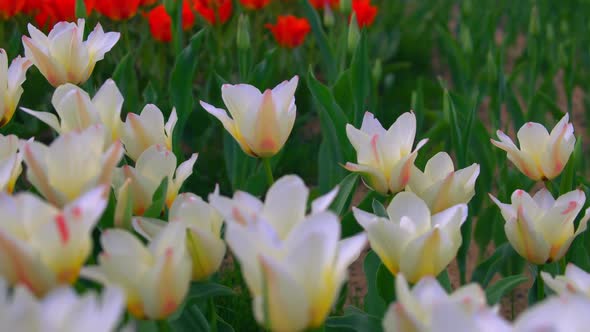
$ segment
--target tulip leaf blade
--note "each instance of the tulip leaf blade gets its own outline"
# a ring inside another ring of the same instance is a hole
[[[340,216],[344,214],[344,212],[348,210],[354,193],[358,185],[359,174],[355,173],[351,173],[342,180],[339,185],[339,189],[338,194],[332,203],[331,210],[335,213]]]
[[[476,282],[482,285],[485,289],[489,283],[494,275],[498,272],[510,254],[511,248],[509,243],[505,243],[497,248],[496,249],[493,254],[487,259],[478,265],[473,272],[472,277],[472,282]]]
[[[380,332],[383,331],[381,320],[377,317],[364,312],[357,308],[352,306],[347,306],[344,311],[344,315],[328,317],[325,324],[325,331],[330,332],[338,332],[345,331],[343,332],[353,331],[357,332],[370,331]]]
[[[369,314],[378,317],[382,317],[387,308],[387,303],[383,300],[379,294],[377,286],[377,274],[381,261],[375,252],[370,250],[363,261],[363,270],[366,276],[367,292],[364,298],[364,310]]]
[[[178,116],[178,120],[173,135],[173,152],[178,157],[182,156],[180,146],[182,135],[191,111],[192,113],[194,100],[193,95],[193,81],[197,66],[198,54],[201,43],[207,30],[203,29],[193,35],[188,45],[178,54],[171,74],[170,83],[171,100],[176,110]]]
[[[236,294],[234,290],[224,285],[212,282],[192,282],[188,293],[187,298],[192,299],[206,299],[214,297],[235,296]]]
[[[135,61],[135,57],[131,51],[120,60],[113,73],[112,77],[124,97],[125,95],[125,101],[123,111],[123,115],[130,113],[139,112],[140,97],[136,71],[134,65]]]
[[[75,9],[75,14],[77,18],[86,18],[87,16],[87,11],[86,6],[84,0],[76,0]]]
[[[377,278],[376,276],[377,289],[381,298],[383,299],[386,305],[395,301],[396,296],[395,293],[395,277],[382,262],[377,269]]]
[[[159,218],[162,212],[165,208],[167,195],[168,185],[168,177],[165,177],[160,183],[158,187],[154,193],[152,197],[152,203],[145,212],[143,216],[147,218]]]
[[[353,122],[356,127],[360,127],[363,115],[366,110],[366,100],[370,93],[371,79],[367,41],[367,35],[366,31],[362,31],[360,39],[352,59],[350,80],[351,90],[353,94],[354,115]]]
[[[211,328],[207,319],[199,307],[195,304],[186,307],[177,318],[173,320],[171,318],[168,322],[174,331],[187,331],[185,332],[194,331],[210,331]]]
[[[311,26],[312,31],[317,41],[317,45],[319,49],[329,82],[334,82],[337,75],[337,71],[336,62],[325,32],[322,26],[322,23],[318,14],[311,4],[309,0],[301,0],[302,6],[305,14]]]
[[[373,199],[372,204],[372,208],[375,215],[386,218],[388,217],[387,211],[386,209],[380,201],[376,199]]]
[[[506,277],[496,282],[490,286],[485,290],[487,300],[490,305],[493,305],[499,302],[502,297],[507,293],[508,293],[521,284],[527,281],[528,277],[522,274],[519,274]]]

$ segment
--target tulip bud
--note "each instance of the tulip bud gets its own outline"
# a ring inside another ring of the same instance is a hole
[[[565,255],[573,239],[585,230],[590,216],[588,209],[586,215],[580,222],[577,230],[574,229],[574,220],[585,203],[585,193],[580,190],[575,190],[560,196],[556,201],[546,188],[542,188],[531,198],[529,194],[522,190],[516,190],[512,195],[510,204],[503,204],[490,194],[491,199],[498,205],[506,222],[504,229],[509,242],[522,257],[535,264],[543,264],[556,261]]]
[[[348,32],[348,49],[350,53],[354,53],[356,49],[360,39],[360,31],[358,26],[356,17],[356,13],[353,12],[350,20]]]
[[[508,136],[498,129],[497,134],[500,141],[491,140],[492,144],[507,152],[508,158],[521,172],[534,181],[545,180],[550,180],[556,177],[561,173],[568,161],[575,146],[576,140],[573,126],[569,121],[569,114],[566,113],[549,134],[545,128],[540,123],[529,122],[520,128],[517,134],[520,145],[520,150]]]
[[[242,50],[248,50],[250,47],[250,26],[249,17],[243,13],[239,18],[237,32],[237,47]]]
[[[348,15],[351,13],[352,7],[352,0],[340,0],[340,4],[339,8],[342,13],[346,15]]]
[[[237,142],[245,153],[254,157],[266,158],[274,156],[281,150],[289,136],[293,127],[296,114],[295,93],[298,82],[298,75],[290,80],[281,83],[272,90],[268,89],[263,93],[253,86],[246,84],[232,85],[228,84],[222,85],[222,97],[229,111],[220,109],[201,101],[201,106],[209,113],[216,117]],[[230,112],[231,118],[226,114]]]
[[[221,229],[223,224],[223,220],[221,216],[213,207],[206,203],[199,197],[194,194],[186,193],[178,196],[172,205],[169,212],[168,217],[169,222],[182,224],[186,231],[186,248],[192,260],[192,280],[199,281],[205,280],[219,269],[224,257],[226,250],[225,243],[221,237]],[[139,217],[133,220],[133,226],[136,231],[149,240],[157,236],[165,227],[166,223],[159,220]]]
[[[126,294],[128,311],[137,318],[147,318],[155,320],[164,319],[171,315],[183,302],[189,288],[191,272],[191,261],[186,251],[184,243],[177,240],[184,237],[184,228],[178,223],[167,223],[162,232],[150,242],[148,248],[132,234],[126,231],[115,229],[104,231],[101,236],[101,243],[103,251],[98,258],[98,265],[85,267],[81,273],[84,277],[105,285],[113,285],[123,288]],[[130,279],[130,271],[134,273]]]
[[[367,231],[371,246],[384,264],[392,274],[396,275],[401,272],[410,282],[414,283],[426,276],[438,276],[455,257],[462,242],[460,227],[467,218],[467,204],[459,204],[433,215],[424,201],[411,192],[401,192],[395,196],[387,209],[388,217],[381,217],[353,207],[353,213],[359,224]]]
[[[372,75],[373,82],[376,84],[381,81],[383,69],[382,64],[382,60],[378,58],[377,60],[376,60],[371,73]]]
[[[166,124],[164,121],[164,116],[159,108],[151,104],[147,104],[143,109],[139,115],[134,113],[128,113],[124,126],[121,140],[125,146],[126,154],[132,159],[137,161],[141,154],[153,145],[162,145],[168,150],[172,150],[173,146],[173,132],[178,119],[177,114],[175,109],[173,109]]]
[[[323,21],[324,21],[324,25],[329,28],[334,26],[335,20],[334,14],[332,8],[329,6],[325,6],[323,13],[324,14]]]

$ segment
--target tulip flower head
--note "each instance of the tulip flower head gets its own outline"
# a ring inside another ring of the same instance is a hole
[[[172,39],[172,20],[165,8],[164,5],[159,5],[151,10],[148,15],[148,21],[150,26],[150,30],[155,40],[162,42],[170,42]],[[195,22],[195,17],[187,1],[183,1],[182,16],[182,23],[184,31],[191,29]]]
[[[167,178],[166,206],[171,207],[184,181],[192,174],[192,170],[197,159],[198,154],[193,154],[191,158],[176,167],[177,163],[176,156],[162,145],[153,145],[140,155],[134,167],[128,165],[115,169],[112,183],[118,200],[126,195],[125,191],[129,190],[132,195],[134,215],[142,216],[151,205],[153,196],[156,191],[163,180]],[[126,179],[131,179],[131,182],[127,182]]]
[[[5,136],[0,134],[0,190],[9,193],[13,192],[16,182],[22,171],[22,154],[18,152],[19,140],[15,135],[11,135]]]
[[[217,191],[209,196],[209,201],[223,216],[228,223],[236,223],[244,226],[256,224],[259,220],[263,220],[268,226],[270,231],[280,239],[285,239],[296,225],[305,222],[309,192],[302,179],[294,175],[287,175],[277,180],[269,189],[263,202],[248,193],[239,191],[234,194],[233,199],[219,195]],[[311,203],[311,215],[326,211],[337,194],[337,188],[327,194],[318,198]]]
[[[498,332],[508,332],[512,330],[508,322],[498,315],[498,307],[488,307],[484,290],[479,285],[474,283],[463,286],[449,295],[445,291],[435,278],[429,277],[422,278],[410,291],[408,284],[403,275],[399,274],[396,278],[396,286],[397,302],[391,304],[386,313],[383,323],[385,332],[438,332],[461,331]]]
[[[182,224],[186,230],[186,243],[187,251],[191,257],[192,261],[192,279],[198,281],[206,280],[210,276],[219,269],[224,257],[226,250],[225,243],[221,237],[221,230],[223,223],[223,218],[215,209],[196,195],[191,193],[185,193],[178,196],[170,209],[168,216],[169,222]],[[167,223],[156,219],[138,217],[133,220],[133,226],[135,230],[147,239],[150,240],[162,232]]]
[[[136,162],[141,154],[154,145],[162,145],[168,150],[172,150],[173,146],[172,143],[173,133],[178,117],[174,108],[169,117],[168,121],[164,124],[164,116],[157,106],[150,104],[145,106],[140,115],[133,113],[128,113],[124,125],[122,137],[122,141],[125,146],[126,154]]]
[[[564,256],[574,238],[586,230],[589,214],[584,217],[580,222],[577,230],[574,230],[574,220],[585,203],[585,193],[579,189],[566,193],[555,200],[549,191],[543,188],[532,197],[523,190],[516,190],[512,195],[510,204],[502,203],[492,195],[489,195],[499,208],[506,222],[504,227],[507,238],[516,251],[524,258],[535,264],[543,264],[556,261]]]
[[[7,20],[19,13],[23,9],[25,4],[25,0],[0,0],[0,20]]]
[[[548,273],[544,271],[540,273],[546,285],[559,295],[580,294],[590,298],[590,273],[583,270],[572,263],[568,263],[564,275],[560,275],[553,277]]]
[[[92,243],[91,232],[106,206],[106,200],[103,196],[105,187],[98,187],[86,193],[60,210],[29,193],[21,193],[14,196],[0,194],[0,212],[4,218],[0,226],[0,276],[4,277],[10,285],[22,285],[26,287],[37,296],[43,296],[50,290],[61,284],[70,284],[76,281],[80,270],[92,250]]]
[[[455,171],[451,158],[446,152],[440,152],[430,159],[427,163],[424,172],[414,167],[408,184],[406,190],[411,191],[424,200],[429,207],[432,213],[437,213],[458,204],[467,204],[475,194],[475,183],[480,172],[480,168],[478,164],[473,164],[466,168]]]
[[[225,24],[229,20],[232,14],[233,9],[233,5],[232,0],[194,0],[194,8],[210,25]]]
[[[352,4],[352,8],[355,14],[357,23],[360,28],[367,27],[371,26],[373,23],[377,14],[377,7],[371,4],[370,0],[353,0]]]
[[[310,0],[310,2],[314,8],[318,9],[333,8],[337,8],[339,5],[340,0]]]
[[[12,119],[18,103],[23,92],[22,85],[26,79],[26,73],[28,69],[32,64],[28,59],[20,57],[20,56],[14,59],[9,68],[7,54],[3,49],[0,49],[0,127],[5,126]]]
[[[111,50],[120,38],[119,32],[104,32],[99,23],[84,42],[83,38],[85,21],[79,18],[78,23],[59,22],[47,36],[29,23],[28,28],[30,37],[24,36],[22,38],[26,56],[39,70],[49,83],[55,87],[66,83],[79,84],[85,83],[90,76],[97,62],[103,59],[105,54]]]
[[[35,20],[38,27],[47,30],[54,27],[55,24],[62,21],[69,22],[74,22],[76,19],[76,0],[27,0],[27,3],[25,7],[26,12],[32,15],[35,15]],[[98,0],[84,0],[87,15],[90,15],[94,8],[95,2]]]
[[[250,10],[258,10],[263,8],[267,6],[271,1],[272,0],[239,0],[242,5],[246,8]]]
[[[77,86],[69,83],[59,86],[53,94],[52,103],[59,117],[52,113],[35,111],[25,108],[20,108],[24,111],[50,126],[59,134],[83,130],[97,124],[102,124],[107,132],[105,137],[107,145],[121,138],[123,122],[121,121],[120,116],[124,99],[116,84],[113,80],[108,79],[92,99],[86,92]]]
[[[294,226],[285,241],[278,240],[264,220],[260,220],[258,224],[246,226],[236,223],[227,223],[226,240],[240,264],[247,284],[253,297],[254,314],[257,321],[271,331],[301,331],[307,328],[316,328],[322,325],[338,296],[340,289],[347,278],[347,268],[359,255],[366,243],[366,234],[360,234],[340,241],[340,222],[335,214],[328,212],[320,212],[309,216],[307,220]]]
[[[298,75],[289,80],[281,83],[272,90],[268,89],[263,93],[254,86],[246,84],[232,85],[228,84],[222,85],[222,98],[229,111],[220,109],[201,101],[201,106],[208,112],[218,119],[237,142],[245,153],[251,156],[265,158],[272,157],[281,150],[290,134],[295,121],[296,109],[294,94],[298,83]],[[228,111],[232,118],[227,115]]]
[[[102,233],[101,240],[103,251],[98,257],[99,265],[85,267],[82,271],[82,276],[105,285],[115,285],[124,289],[127,299],[127,308],[136,318],[164,319],[174,312],[182,302],[188,291],[191,275],[191,261],[186,251],[184,243],[178,240],[184,236],[184,227],[179,223],[168,223],[165,229],[146,246],[133,235],[127,231],[116,229],[111,229]]]
[[[558,176],[564,168],[575,146],[576,139],[573,133],[574,131],[573,125],[569,121],[569,114],[566,114],[553,129],[550,134],[544,126],[538,123],[530,122],[521,127],[517,134],[520,145],[520,149],[516,147],[512,140],[501,131],[496,131],[500,141],[491,140],[492,144],[507,152],[508,159],[524,174],[531,179],[536,181],[543,180],[550,180]]]
[[[275,25],[267,24],[264,27],[270,30],[279,45],[286,48],[294,48],[300,46],[304,41],[307,35],[311,31],[311,27],[307,19],[298,17],[291,15],[284,16],[279,16]]]
[[[414,113],[403,113],[386,131],[373,114],[367,112],[364,116],[361,128],[357,129],[348,123],[346,127],[347,136],[357,153],[357,164],[348,162],[345,166],[347,170],[361,174],[368,187],[382,194],[395,193],[403,190],[410,180],[414,163],[419,149],[426,143],[427,139],[421,140],[413,151],[412,149],[416,132],[416,119]]]
[[[137,12],[138,8],[140,4],[140,0],[100,0],[96,2],[95,7],[96,11],[112,20],[118,21],[121,20],[126,20],[135,16]]]
[[[441,273],[456,255],[462,241],[460,228],[467,216],[467,204],[459,204],[433,215],[424,201],[411,192],[401,192],[394,197],[387,209],[388,218],[382,217],[354,208],[353,212],[356,219],[363,228],[367,231],[370,243],[372,248],[392,274],[397,275],[400,271],[409,281],[414,283],[426,276],[436,276]]]
[[[5,281],[0,278],[0,325],[13,331],[22,332],[77,332],[81,331],[98,332],[112,332],[117,331],[117,326],[124,313],[124,294],[121,289],[113,287],[106,288],[100,295],[93,292],[89,292],[79,296],[72,288],[61,287],[52,291],[44,298],[39,301],[26,287],[18,286],[13,290],[9,289]]]
[[[24,161],[27,166],[27,178],[40,193],[51,203],[57,206],[63,206],[79,197],[83,193],[101,184],[106,186],[110,185],[113,171],[123,155],[123,147],[118,141],[105,148],[105,131],[103,126],[96,125],[81,131],[74,131],[61,135],[48,146],[35,141],[28,141],[23,144],[22,150]]]
[[[590,306],[590,299],[580,295],[571,295],[569,296],[551,297],[544,301],[537,304],[523,313],[516,319],[513,330],[516,332],[537,332],[546,331],[563,332],[586,331],[590,325],[590,317],[587,310]]]

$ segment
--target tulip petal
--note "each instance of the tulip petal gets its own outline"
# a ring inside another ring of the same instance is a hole
[[[53,114],[48,112],[44,112],[34,111],[27,108],[21,107],[21,110],[33,116],[39,120],[50,126],[53,129],[59,134],[62,132],[58,118]]]
[[[281,238],[285,238],[291,229],[300,221],[304,219],[307,205],[307,201],[309,193],[308,189],[300,178],[296,176],[285,176],[276,181],[268,191],[266,195],[264,207],[261,215],[273,226]]]

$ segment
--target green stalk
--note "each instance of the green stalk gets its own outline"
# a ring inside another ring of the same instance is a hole
[[[270,158],[263,158],[262,160],[264,167],[266,175],[268,185],[271,186],[274,184],[274,179],[272,171],[272,167],[270,162]]]
[[[544,289],[544,282],[541,276],[542,268],[543,270],[543,266],[542,264],[537,266],[537,274],[536,278],[537,278],[536,282],[537,286],[537,302],[539,302],[543,300],[545,294]]]

